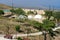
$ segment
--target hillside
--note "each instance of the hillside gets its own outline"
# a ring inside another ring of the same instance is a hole
[[[11,7],[7,5],[3,4],[0,4],[0,9],[11,9]]]

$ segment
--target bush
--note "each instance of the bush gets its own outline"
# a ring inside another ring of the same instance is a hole
[[[22,38],[20,37],[18,37],[17,40],[22,40]]]
[[[3,14],[4,14],[3,10],[0,10],[0,15]]]
[[[20,25],[16,25],[15,28],[18,33],[20,30]]]

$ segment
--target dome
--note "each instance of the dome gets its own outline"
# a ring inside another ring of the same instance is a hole
[[[34,17],[32,15],[28,15],[28,19],[30,19]]]
[[[40,15],[35,15],[34,18],[37,19],[41,19],[43,17]]]
[[[25,19],[27,17],[23,15],[21,15],[17,18],[19,19],[22,18],[20,19]]]

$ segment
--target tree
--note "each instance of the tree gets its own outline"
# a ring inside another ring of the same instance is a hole
[[[18,9],[16,9],[15,12],[16,14],[21,15],[25,15],[26,14],[24,10],[20,8]]]
[[[15,10],[13,9],[9,10],[13,13],[15,13]]]
[[[44,36],[44,40],[46,40],[46,35],[49,34],[49,36],[54,38],[54,36],[56,36],[55,32],[51,29],[54,28],[55,28],[55,23],[52,21],[45,19],[47,20],[43,20],[43,23],[40,23],[36,21],[32,21],[31,24],[33,26],[35,27],[33,28],[39,29],[37,30],[42,31]]]
[[[0,10],[0,15],[3,14],[4,14],[3,10]]]
[[[23,9],[19,8],[17,9],[12,9],[10,10],[11,12],[16,14],[19,15],[26,15],[25,11]]]
[[[29,11],[28,10],[27,15],[31,14],[35,14],[34,13],[33,11]]]
[[[42,24],[42,30],[43,28],[42,32],[43,30],[44,40],[46,40],[46,37],[47,33],[50,34],[48,35],[52,37],[55,36],[54,31],[53,32],[52,28],[55,28],[55,23],[52,21],[48,20],[44,20]],[[52,36],[52,34],[53,34],[53,35]]]
[[[38,22],[34,20],[29,20],[30,26],[31,24],[34,28],[39,29],[41,30],[42,26],[41,28],[42,23]]]
[[[49,19],[50,19],[53,13],[53,11],[45,11],[45,15],[49,21]]]
[[[59,23],[60,23],[60,12],[54,12],[53,14],[53,18],[54,17],[56,22]]]

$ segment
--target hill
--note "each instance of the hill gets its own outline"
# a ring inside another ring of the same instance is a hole
[[[0,9],[11,9],[12,7],[4,4],[0,4]]]

